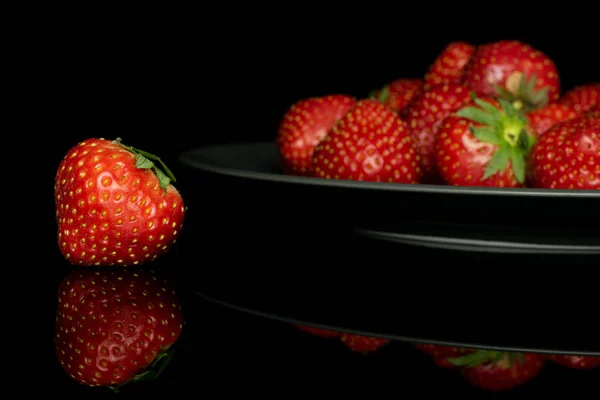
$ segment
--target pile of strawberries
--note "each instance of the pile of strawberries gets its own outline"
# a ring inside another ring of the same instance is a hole
[[[434,184],[514,188],[531,187],[547,189],[600,189],[600,82],[577,86],[562,94],[559,71],[551,58],[529,44],[514,40],[502,40],[477,46],[461,42],[450,42],[432,63],[422,77],[401,77],[361,99],[344,94],[336,94],[299,100],[289,108],[282,119],[276,140],[284,173],[318,178],[414,184]]]
[[[148,264],[169,251],[179,235],[184,221],[185,208],[181,195],[171,183],[176,179],[159,157],[121,143],[120,139],[112,140],[90,138],[71,148],[59,165],[55,179],[55,196],[58,246],[63,257],[73,268],[62,281],[59,288],[54,341],[58,362],[69,376],[84,385],[109,387],[116,390],[128,382],[154,378],[166,367],[182,331],[184,320],[180,300],[168,282],[160,279],[148,268],[136,268]]]
[[[466,382],[485,391],[503,391],[516,388],[532,380],[538,376],[548,361],[561,366],[577,370],[586,370],[600,368],[600,357],[529,353],[508,352],[474,349],[419,343],[413,344],[413,346],[428,356],[438,368],[458,371]],[[356,335],[309,326],[294,324],[293,326],[309,334],[323,338],[332,339],[338,339],[351,350],[360,354],[367,355],[377,351],[391,343],[388,339]]]

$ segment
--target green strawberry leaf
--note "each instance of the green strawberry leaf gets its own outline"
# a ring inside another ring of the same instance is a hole
[[[513,170],[516,178],[519,183],[523,183],[525,180],[526,168],[526,164],[525,157],[521,150],[517,147],[511,147],[510,158]]]
[[[389,86],[385,84],[379,93],[378,97],[377,95],[377,100],[382,103],[386,103],[389,97]]]
[[[460,357],[450,358],[447,360],[453,365],[459,367],[473,367],[478,365],[483,364],[493,359],[495,352],[484,350],[479,350]]]
[[[485,111],[492,115],[495,119],[499,118],[501,115],[501,111],[496,107],[492,104],[486,101],[481,100],[476,98],[474,102],[478,105]]]
[[[502,139],[498,135],[498,130],[494,127],[489,126],[483,127],[476,127],[470,126],[469,128],[474,136],[479,140],[483,142],[498,145],[502,144]]]
[[[170,178],[159,169],[154,169],[154,173],[155,172],[157,177],[159,180],[161,186],[165,191],[166,193],[166,189],[170,182],[171,181]]]
[[[487,179],[497,173],[505,170],[508,164],[511,152],[511,148],[508,143],[504,142],[492,157],[486,166],[484,174],[481,180]]]
[[[490,114],[483,110],[477,107],[467,106],[458,111],[456,115],[462,118],[464,118],[486,125],[494,125],[495,121],[494,117]]]
[[[150,160],[142,155],[142,154],[137,153],[139,154],[136,154],[136,168],[143,169],[150,169],[154,167],[154,163]]]

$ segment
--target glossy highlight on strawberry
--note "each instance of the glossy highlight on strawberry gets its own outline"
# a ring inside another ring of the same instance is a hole
[[[159,157],[121,143],[120,139],[110,140],[99,138],[89,138],[71,148],[59,165],[55,180],[56,219],[58,226],[58,243],[61,253],[71,264],[79,266],[125,266],[145,264],[168,252],[179,236],[184,222],[185,208],[181,195],[172,184],[175,178]]]

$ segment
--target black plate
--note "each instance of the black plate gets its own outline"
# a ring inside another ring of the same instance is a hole
[[[280,172],[277,151],[273,143],[250,143],[194,149],[181,155],[182,177],[178,181],[190,208],[186,229],[193,232],[181,236],[191,244],[179,247],[180,251],[204,252],[186,271],[196,291],[213,300],[274,317],[394,338],[500,348],[588,354],[600,354],[599,330],[595,325],[598,291],[594,273],[600,259],[599,211],[600,195],[597,191],[480,188],[339,181],[287,176]]]

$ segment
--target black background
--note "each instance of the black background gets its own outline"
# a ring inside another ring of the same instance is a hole
[[[53,216],[52,189],[55,168],[69,148],[89,137],[122,138],[126,143],[162,156],[178,175],[177,155],[190,147],[238,141],[274,140],[280,117],[289,105],[301,98],[335,92],[361,96],[391,80],[402,77],[421,77],[441,49],[449,42],[460,39],[476,44],[507,38],[518,38],[549,54],[559,67],[564,89],[599,79],[593,35],[555,36],[515,36],[508,30],[485,36],[479,28],[476,33],[454,35],[445,27],[437,34],[430,21],[417,28],[401,22],[413,17],[408,11],[396,22],[391,16],[370,25],[359,23],[333,27],[304,16],[305,25],[293,26],[280,16],[280,23],[270,25],[249,16],[243,25],[236,19],[216,18],[209,12],[200,12],[192,22],[183,17],[130,17],[122,23],[110,19],[88,26],[89,20],[84,15],[41,31],[33,42],[27,71],[35,87],[25,94],[38,110],[25,121],[33,121],[45,168],[40,168],[35,209],[40,212],[43,227],[38,235],[48,238],[36,249],[50,279],[38,279],[45,292],[43,321],[48,321],[44,353],[50,364],[46,374],[48,393],[65,398],[104,398],[112,395],[103,389],[87,389],[73,382],[55,362],[51,342],[55,289],[68,269],[56,246]],[[240,314],[186,296],[191,321],[181,348],[170,369],[157,383],[126,391],[123,395],[170,395],[174,398],[201,397],[215,398],[209,391],[216,389],[221,394],[277,394],[284,396],[301,391],[376,393],[392,391],[394,397],[408,391],[478,394],[455,375],[438,370],[407,344],[397,343],[369,357],[349,353],[341,345],[306,335],[280,323]],[[549,367],[541,378],[523,390],[533,394],[543,387],[555,392],[576,393],[584,387],[591,388],[590,374]],[[181,267],[187,260],[176,260]]]

